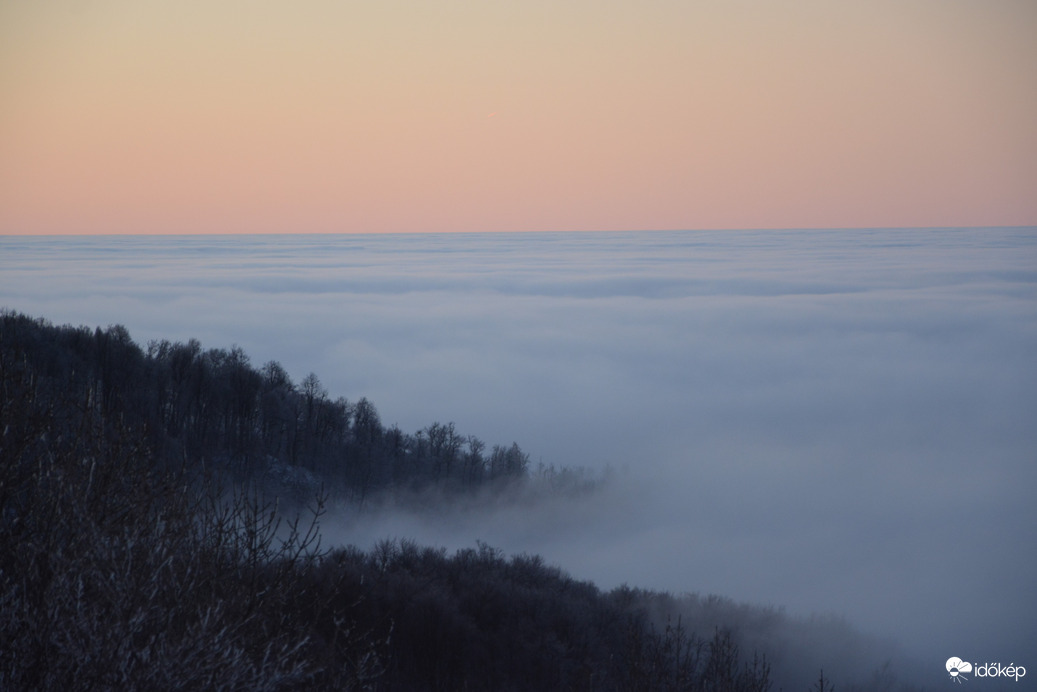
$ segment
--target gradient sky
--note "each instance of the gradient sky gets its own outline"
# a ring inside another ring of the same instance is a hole
[[[115,233],[371,232],[715,228],[1028,225],[1037,221],[1037,5],[1029,0],[822,0],[698,2],[659,0],[635,3],[600,0],[269,2],[114,0],[0,1],[0,234]]]

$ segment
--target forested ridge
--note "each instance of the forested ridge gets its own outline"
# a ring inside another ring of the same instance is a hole
[[[255,368],[242,348],[204,349],[196,339],[185,342],[152,341],[145,350],[132,341],[124,326],[98,328],[55,326],[20,315],[4,314],[5,368],[27,368],[42,388],[35,394],[54,400],[47,403],[87,406],[108,423],[115,421],[142,434],[158,462],[168,466],[187,460],[194,466],[206,465],[242,480],[295,483],[303,493],[322,481],[332,491],[361,499],[378,492],[435,487],[461,491],[503,484],[530,476],[529,459],[517,444],[488,446],[476,437],[459,433],[453,423],[434,422],[412,435],[382,424],[375,406],[364,397],[354,402],[332,397],[313,372],[296,384],[280,364],[272,361]],[[540,469],[540,475],[560,476],[554,469]]]
[[[788,647],[766,648],[766,637],[780,632],[823,638],[843,624],[803,625],[771,609],[740,606],[723,599],[668,595],[625,587],[605,592],[529,555],[509,557],[484,544],[453,553],[394,539],[367,551],[321,544],[320,525],[329,496],[360,504],[377,495],[418,493],[431,488],[449,494],[502,492],[515,484],[535,482],[567,491],[589,489],[593,483],[572,470],[533,469],[517,444],[491,446],[438,422],[412,434],[382,424],[371,401],[332,399],[314,374],[296,384],[275,361],[256,369],[240,348],[203,350],[199,342],[135,344],[124,327],[70,327],[6,311],[0,313],[0,689],[439,690],[728,690],[735,692],[775,689],[771,665]],[[868,680],[846,681],[839,689],[898,689],[888,668],[879,667]],[[813,688],[831,689],[823,676]]]

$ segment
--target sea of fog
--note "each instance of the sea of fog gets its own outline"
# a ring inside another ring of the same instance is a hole
[[[256,365],[278,359],[297,381],[314,371],[332,395],[373,400],[385,423],[413,432],[437,420],[491,444],[518,442],[535,463],[614,469],[615,482],[598,497],[534,508],[417,517],[388,513],[327,529],[338,540],[367,546],[384,535],[407,536],[453,549],[483,540],[508,552],[532,552],[606,588],[624,583],[679,592],[717,593],[743,601],[781,606],[791,613],[839,613],[865,631],[894,636],[941,671],[946,657],[1037,664],[1037,228],[339,236],[0,237],[0,305],[59,323],[126,326],[136,341],[200,339],[204,347],[242,346]]]

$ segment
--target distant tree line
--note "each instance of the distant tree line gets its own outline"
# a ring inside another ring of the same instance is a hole
[[[535,476],[574,486],[589,482],[587,476],[569,470],[531,469],[529,457],[517,444],[487,446],[480,438],[460,433],[453,424],[435,422],[412,434],[382,424],[376,407],[365,397],[353,402],[341,397],[333,398],[313,372],[296,384],[281,365],[273,360],[256,369],[241,347],[204,349],[196,339],[185,342],[153,341],[143,350],[121,325],[98,328],[58,326],[8,311],[1,313],[0,363],[7,369],[32,373],[36,396],[48,399],[71,396],[78,406],[91,408],[108,425],[116,421],[127,429],[140,430],[157,463],[173,468],[187,458],[192,466],[225,472],[240,480],[280,483],[279,491],[293,490],[306,497],[323,483],[336,493],[362,501],[378,493],[436,488],[453,492],[497,488]]]

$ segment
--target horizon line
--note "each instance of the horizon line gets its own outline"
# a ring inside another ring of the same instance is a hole
[[[1027,224],[957,225],[887,226],[797,226],[775,227],[713,227],[679,228],[603,229],[565,229],[512,230],[392,231],[259,231],[237,232],[120,232],[98,233],[63,232],[53,233],[24,233],[0,231],[0,237],[21,238],[119,237],[200,237],[275,236],[365,236],[432,235],[484,235],[628,233],[747,232],[824,231],[909,230],[990,230],[1037,229],[1037,223]]]

